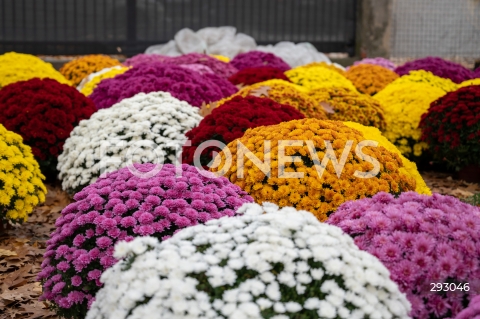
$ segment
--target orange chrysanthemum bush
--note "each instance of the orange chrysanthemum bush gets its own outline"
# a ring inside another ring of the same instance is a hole
[[[83,79],[92,73],[97,72],[105,68],[116,66],[122,64],[117,60],[105,55],[88,55],[83,57],[75,59],[67,63],[60,69],[60,73],[66,78],[71,81],[74,86],[78,86]]]
[[[320,88],[309,91],[309,95],[317,101],[322,106],[327,110],[328,119],[332,120],[356,122],[366,126],[373,126],[383,131],[386,127],[383,108],[381,104],[370,96],[365,94],[361,94],[345,88]]]
[[[307,94],[304,89],[287,81],[274,79],[258,83],[243,88],[238,92],[230,97],[217,102],[217,108],[229,100],[236,96],[240,96],[245,97],[251,95],[261,97],[269,98],[278,103],[292,106],[302,113],[308,118],[327,119],[326,113],[323,107]]]
[[[373,95],[377,93],[399,77],[395,72],[383,67],[377,65],[367,64],[360,64],[351,67],[345,74],[346,78],[350,80],[355,86],[359,92],[370,95]]]
[[[257,203],[272,202],[282,207],[289,206],[312,212],[320,221],[324,221],[344,202],[372,196],[382,191],[397,195],[406,191],[415,190],[416,182],[414,178],[401,172],[403,163],[399,155],[381,146],[369,146],[369,142],[360,131],[351,128],[338,121],[310,119],[287,121],[276,125],[259,127],[247,130],[244,136],[228,144],[216,158],[212,171],[227,178],[250,194]]]

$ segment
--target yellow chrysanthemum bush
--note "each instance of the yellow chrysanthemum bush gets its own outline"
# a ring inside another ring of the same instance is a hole
[[[458,89],[458,85],[449,79],[440,77],[435,75],[431,72],[423,70],[415,70],[410,72],[406,75],[404,75],[397,79],[393,82],[394,84],[411,83],[411,82],[416,83],[424,83],[436,88],[443,90],[445,92],[449,92],[454,91]]]
[[[301,66],[287,71],[285,73],[292,83],[302,86],[309,90],[317,88],[334,87],[338,87],[347,88],[352,90],[357,91],[355,87],[349,79],[335,71],[334,71],[322,66],[315,66],[305,67]]]
[[[240,96],[245,97],[250,95],[269,98],[278,103],[292,106],[304,114],[307,118],[328,119],[324,108],[312,98],[307,93],[304,88],[300,87],[299,86],[283,80],[273,79],[242,88],[240,91],[228,98],[218,101],[216,105],[219,107],[229,100],[236,96]]]
[[[390,141],[401,151],[403,155],[411,159],[418,159],[422,154],[423,150],[428,148],[427,143],[419,141],[421,135],[421,131],[418,127],[421,117],[428,110],[431,103],[446,93],[443,90],[424,83],[407,82],[409,83],[392,83],[373,97],[379,101],[384,108],[384,113],[387,126],[383,134]]]
[[[476,79],[467,80],[463,82],[458,85],[458,88],[460,88],[473,85],[480,85],[480,78],[476,78]]]
[[[388,69],[381,66],[370,64],[360,64],[350,67],[349,69],[345,74],[346,78],[349,79],[358,90],[359,92],[370,95],[374,95],[383,89],[389,84],[395,80],[399,77],[394,71]]]
[[[36,205],[45,201],[45,197],[47,190],[42,181],[45,177],[41,173],[39,166],[32,153],[30,147],[23,144],[23,140],[21,136],[13,132],[7,130],[4,126],[0,124],[0,222],[8,220],[14,223],[20,223],[27,220],[28,213],[31,213]]]
[[[397,153],[388,151],[385,147],[372,145],[359,131],[349,127],[338,121],[311,119],[303,119],[284,122],[277,125],[259,127],[247,130],[244,136],[228,144],[216,158],[211,170],[218,175],[222,175],[246,191],[259,203],[272,202],[282,207],[289,206],[312,212],[320,221],[324,221],[344,202],[372,196],[381,191],[396,195],[406,191],[415,190],[416,183],[414,178],[400,171],[403,166],[402,160]]]
[[[71,83],[49,63],[45,62],[39,58],[33,55],[10,52],[0,55],[0,88],[12,83],[29,80],[33,78],[50,78],[64,84],[71,85]]]
[[[332,120],[357,122],[364,125],[376,127],[383,131],[386,127],[383,108],[381,104],[370,96],[365,94],[361,94],[345,88],[320,88],[309,91],[309,95],[317,101],[326,111],[328,119]]]
[[[90,74],[101,70],[107,68],[122,64],[117,60],[105,55],[89,55],[78,58],[71,61],[67,63],[60,69],[60,73],[61,73],[76,86],[79,85],[82,80]]]
[[[86,96],[88,96],[93,93],[93,91],[102,80],[106,79],[113,78],[118,75],[124,73],[130,68],[126,67],[121,67],[119,68],[112,68],[106,72],[98,74],[99,75],[94,76],[91,80],[86,83],[80,91]]]
[[[345,76],[345,71],[341,69],[333,64],[331,64],[324,62],[314,62],[301,66],[302,68],[319,67],[323,67],[336,72],[343,76]]]
[[[427,185],[417,169],[417,165],[413,162],[404,157],[395,145],[390,142],[377,128],[369,126],[365,126],[361,124],[353,122],[344,122],[345,125],[361,132],[366,139],[378,142],[378,145],[383,147],[389,151],[398,154],[403,162],[403,167],[398,168],[400,172],[411,177],[415,179],[416,183],[415,191],[420,194],[432,195],[432,193],[430,189]]]

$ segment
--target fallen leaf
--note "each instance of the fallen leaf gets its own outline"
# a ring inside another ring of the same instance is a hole
[[[319,103],[322,108],[324,109],[327,114],[334,114],[335,112],[335,111],[331,104],[330,104],[326,102],[323,101]]]
[[[15,256],[17,255],[16,252],[9,250],[4,249],[0,249],[0,257],[5,256]]]
[[[207,103],[203,102],[201,107],[199,113],[201,116],[205,117],[212,113],[212,112],[216,107],[217,109],[217,102],[212,102],[209,104],[205,104]]]
[[[258,97],[262,97],[263,96],[265,97],[269,97],[269,90],[272,88],[269,86],[262,86],[260,87],[250,91],[249,94],[250,95]]]

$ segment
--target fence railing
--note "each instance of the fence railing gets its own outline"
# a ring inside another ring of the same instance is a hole
[[[281,41],[310,42],[323,52],[345,52],[353,55],[355,46],[356,14],[357,0],[0,0],[0,52],[17,51],[35,54],[62,55],[96,53],[114,54],[119,52],[129,55],[143,52],[149,45],[163,43],[171,40],[177,31],[186,27],[196,30],[208,26],[235,26],[239,32],[253,36],[259,44],[269,44]]]

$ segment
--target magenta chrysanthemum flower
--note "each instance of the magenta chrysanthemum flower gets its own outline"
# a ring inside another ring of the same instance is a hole
[[[375,58],[366,58],[359,61],[354,62],[354,65],[365,64],[369,64],[381,66],[388,69],[393,71],[396,67],[394,63],[391,61],[387,59],[381,57],[377,57]]]
[[[54,304],[59,315],[70,318],[84,318],[89,304],[101,285],[99,279],[103,271],[115,264],[117,260],[113,256],[114,245],[120,241],[131,241],[134,237],[151,235],[164,240],[183,228],[226,216],[233,216],[236,209],[245,203],[253,202],[253,198],[223,177],[204,177],[195,167],[185,164],[177,168],[173,165],[166,163],[155,176],[148,178],[136,177],[126,167],[114,172],[86,187],[74,196],[75,202],[66,207],[56,222],[57,229],[51,234],[41,271],[37,278],[43,282],[43,291],[42,300],[49,300]],[[136,171],[147,172],[156,167],[152,164],[135,164]],[[73,291],[78,293],[70,295]]]
[[[405,64],[396,68],[395,72],[401,76],[407,74],[413,70],[423,70],[432,72],[435,75],[440,77],[447,78],[458,84],[466,80],[473,78],[474,75],[472,71],[466,68],[459,64],[445,60],[441,58],[437,57],[428,57],[419,59],[405,63]]]
[[[123,65],[128,66],[136,66],[143,63],[160,62],[161,62],[170,58],[171,57],[167,56],[156,54],[138,54],[126,60],[123,63]]]
[[[344,203],[326,222],[337,226],[353,237],[358,247],[378,257],[390,271],[392,280],[396,282],[412,304],[412,316],[419,319],[428,318],[451,318],[467,306],[468,300],[480,290],[480,209],[452,197],[436,194],[432,196],[420,195],[413,192],[406,192],[395,198],[391,194],[381,193],[370,198]],[[462,290],[434,292],[430,291],[433,283],[453,283],[457,285],[470,283],[469,291]]]
[[[138,64],[128,71],[113,78],[103,80],[95,89],[89,97],[93,100],[98,109],[107,108],[122,100],[133,96],[141,92],[146,93],[162,91],[171,93],[174,97],[187,102],[191,105],[200,107],[203,102],[207,103],[216,101],[229,96],[237,92],[237,88],[227,80],[214,74],[202,74],[179,66],[157,62]]]
[[[456,319],[480,319],[480,295],[478,295],[471,300],[469,306],[458,314],[455,318]]]
[[[249,51],[249,52],[238,54],[235,58],[230,61],[230,64],[237,68],[238,70],[242,70],[246,68],[264,67],[266,66],[276,68],[281,70],[285,72],[286,71],[291,69],[289,65],[285,61],[279,57],[273,54],[259,51]]]

